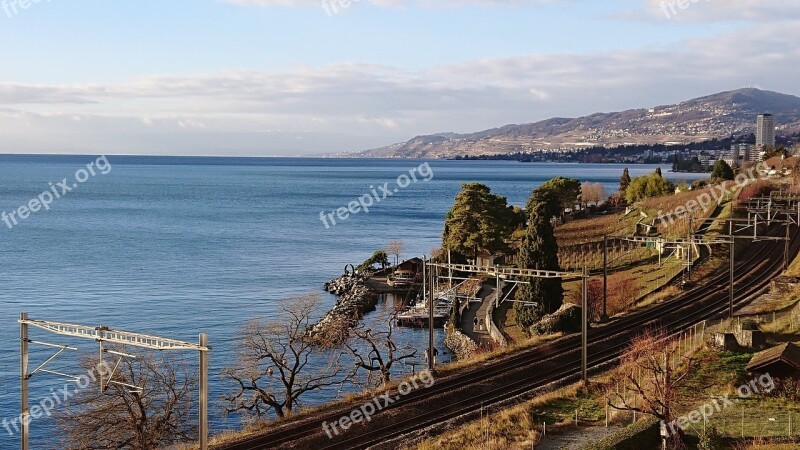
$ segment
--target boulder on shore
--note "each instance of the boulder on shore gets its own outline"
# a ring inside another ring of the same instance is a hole
[[[568,303],[561,306],[556,312],[544,316],[541,320],[531,327],[531,334],[544,335],[560,332],[569,333],[581,331],[581,306]]]
[[[334,344],[339,341],[346,338],[348,328],[356,325],[366,312],[374,311],[377,295],[366,283],[367,279],[366,275],[348,273],[326,283],[324,287],[327,292],[340,296],[333,308],[316,324],[309,331],[309,336],[324,341],[328,344]]]

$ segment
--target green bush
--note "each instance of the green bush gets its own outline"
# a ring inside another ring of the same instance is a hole
[[[654,173],[649,175],[637,177],[632,180],[625,193],[626,199],[630,204],[641,200],[673,194],[674,190],[673,186],[664,178]]]

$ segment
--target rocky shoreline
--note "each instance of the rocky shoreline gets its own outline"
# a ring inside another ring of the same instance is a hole
[[[309,333],[311,337],[325,336],[326,340],[343,338],[342,328],[355,326],[365,313],[375,310],[377,299],[377,293],[367,284],[368,276],[361,274],[347,273],[324,284],[324,291],[340,296],[335,306],[316,324],[312,327]]]
[[[477,344],[470,338],[457,329],[453,329],[448,332],[445,338],[445,346],[450,350],[457,360],[467,359],[473,356],[476,352],[478,348]]]

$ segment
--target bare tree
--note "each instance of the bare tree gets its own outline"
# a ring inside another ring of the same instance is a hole
[[[393,240],[387,244],[386,249],[387,253],[395,255],[395,265],[399,264],[400,255],[404,247],[404,244],[402,240]]]
[[[607,198],[607,192],[603,184],[599,182],[597,182],[592,185],[593,189],[593,196],[595,204],[599,204],[603,199]]]
[[[672,431],[667,443],[670,449],[684,449],[683,432],[673,422],[677,417],[675,413],[678,400],[678,389],[696,365],[696,360],[681,355],[679,342],[661,333],[647,332],[632,341],[630,345],[621,357],[619,367],[612,372],[612,381],[606,385],[606,398],[609,406],[617,410],[632,411],[649,415],[663,422]],[[623,390],[619,390],[619,382],[623,382]],[[624,395],[629,389],[634,395]]]
[[[102,393],[99,384],[78,391],[66,406],[56,413],[59,429],[63,436],[62,448],[87,450],[100,449],[119,449],[148,450],[195,440],[197,430],[191,417],[198,381],[197,373],[186,363],[161,355],[157,357],[151,354],[131,359],[125,357],[121,360],[109,382],[108,373],[104,374],[106,389]],[[99,367],[96,360],[86,358],[83,364],[87,369]]]
[[[393,339],[393,331],[397,313],[386,315],[383,330],[373,330],[362,323],[351,330],[349,338],[342,343],[356,359],[354,371],[349,378],[353,380],[357,380],[357,371],[366,370],[368,374],[367,381],[368,386],[373,387],[379,384],[385,385],[391,381],[391,369],[397,363],[416,356],[417,350],[408,343],[398,348]]]
[[[314,293],[286,299],[278,303],[279,314],[272,320],[254,320],[245,325],[243,332],[244,340],[239,344],[238,365],[224,370],[223,374],[238,384],[238,391],[225,397],[230,403],[227,412],[249,412],[260,417],[272,410],[281,418],[291,414],[300,401],[300,397],[306,393],[342,383],[340,359],[341,354],[334,354],[330,349],[318,346],[318,339],[311,339],[307,333],[313,319],[319,311],[319,296]]]
[[[602,183],[591,183],[586,181],[581,184],[581,198],[584,208],[591,204],[597,205],[600,201],[606,197],[606,191]]]
[[[593,201],[594,193],[591,183],[586,181],[581,184],[580,189],[580,193],[581,203],[584,209]]]

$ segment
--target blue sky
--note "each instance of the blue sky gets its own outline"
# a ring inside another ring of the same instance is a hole
[[[750,85],[800,95],[795,79],[800,6],[789,0],[691,1],[685,9],[656,0],[583,1],[579,0],[358,0],[346,7],[338,0],[328,0],[329,16],[319,0],[105,0],[42,0],[25,8],[11,0],[0,3],[0,152],[288,155],[364,149],[404,140],[419,134],[447,131],[470,132],[506,124],[677,102],[688,98]]]

